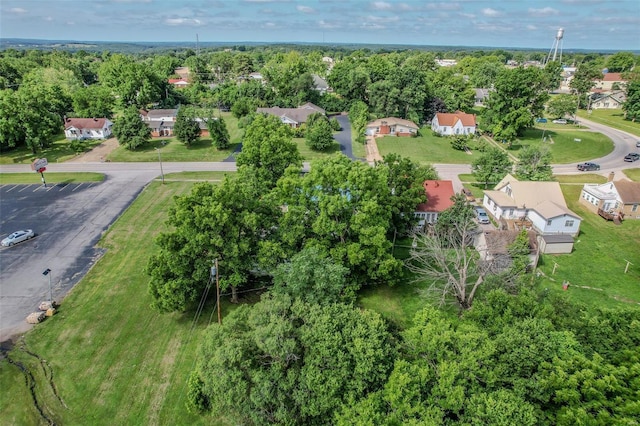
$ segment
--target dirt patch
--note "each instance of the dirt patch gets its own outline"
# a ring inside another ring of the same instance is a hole
[[[104,141],[89,151],[75,157],[67,161],[70,162],[81,163],[98,162],[102,162],[107,161],[109,154],[113,151],[118,147],[118,142],[116,138],[111,138]]]

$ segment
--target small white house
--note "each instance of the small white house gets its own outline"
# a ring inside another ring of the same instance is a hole
[[[441,135],[453,136],[454,135],[466,135],[475,134],[476,130],[476,116],[473,114],[468,114],[457,110],[455,113],[437,113],[432,120],[432,124],[431,129]]]
[[[367,124],[365,132],[367,136],[416,136],[419,129],[419,127],[412,121],[394,117],[386,117],[374,121]]]
[[[65,137],[70,140],[76,139],[80,140],[87,139],[105,139],[110,137],[112,133],[111,129],[113,124],[111,121],[106,118],[66,118],[64,123],[65,127]]]
[[[558,182],[519,181],[514,177],[508,174],[493,190],[484,190],[483,206],[497,220],[529,221],[531,225],[539,234],[566,235],[574,236],[578,235],[581,221],[580,217],[568,208]]]

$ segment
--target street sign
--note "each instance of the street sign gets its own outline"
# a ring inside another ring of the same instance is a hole
[[[39,172],[40,172],[40,169],[45,169],[48,164],[46,157],[41,159],[36,159],[31,165],[32,170]]]
[[[43,167],[37,170],[38,173],[44,173],[42,172],[46,171],[46,167]]]

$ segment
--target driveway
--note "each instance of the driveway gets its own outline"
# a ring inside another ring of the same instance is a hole
[[[350,123],[348,115],[338,115],[331,118],[336,118],[339,123],[341,127],[340,131],[334,134],[334,138],[339,144],[341,153],[350,158],[355,159],[352,148],[351,129]]]

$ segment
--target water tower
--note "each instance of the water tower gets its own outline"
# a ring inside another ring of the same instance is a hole
[[[560,50],[559,62],[563,61],[562,60],[562,43],[564,32],[564,28],[559,28],[556,34],[556,37],[547,57],[545,64],[551,61],[556,61],[558,50]],[[553,56],[551,55],[553,51]]]

